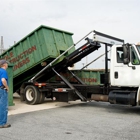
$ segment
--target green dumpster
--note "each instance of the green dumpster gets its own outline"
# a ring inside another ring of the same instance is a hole
[[[42,25],[36,29],[22,39],[2,54],[1,53],[0,58],[5,59],[11,63],[12,64],[14,64],[13,69],[13,91],[15,92],[20,88],[21,84],[27,81],[31,78],[53,60],[56,58],[71,46],[74,44],[73,41],[72,37],[73,33],[72,33],[58,29]],[[69,54],[75,50],[75,48],[70,49],[65,55]],[[57,61],[59,62],[62,58]]]
[[[106,71],[103,69],[88,69],[80,70],[76,69],[78,70],[74,69],[76,70],[70,70],[84,82],[88,85],[101,85],[101,82],[100,75],[104,73]],[[72,75],[68,72],[64,72],[66,73],[61,73],[62,76],[63,74],[63,76],[68,78],[71,83],[76,83],[77,81],[76,79],[72,77]],[[57,75],[48,80],[48,82],[50,82],[61,81],[60,77],[58,77]]]
[[[104,69],[85,69],[83,70],[72,70],[72,72],[80,78],[81,78],[82,82],[83,81],[88,85],[100,85],[101,84],[100,75],[101,74],[105,73],[104,72]]]

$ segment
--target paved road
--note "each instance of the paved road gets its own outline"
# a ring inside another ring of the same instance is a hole
[[[133,108],[131,107],[122,106],[99,102],[89,102],[91,103],[77,104],[58,108],[48,109],[27,113],[20,114],[16,115],[9,115],[9,121],[13,126],[10,128],[4,129],[0,129],[0,140],[140,140],[140,108],[138,107]]]

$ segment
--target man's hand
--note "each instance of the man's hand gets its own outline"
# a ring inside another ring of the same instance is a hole
[[[3,78],[1,79],[3,84],[7,91],[8,93],[9,89],[9,86],[8,88],[7,82],[5,78]]]
[[[9,92],[9,88],[10,87],[6,88],[7,92]]]

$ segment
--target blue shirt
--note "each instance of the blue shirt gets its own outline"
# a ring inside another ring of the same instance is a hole
[[[1,79],[4,78],[6,79],[8,85],[8,75],[6,70],[2,68],[0,68],[0,82],[0,86],[3,86],[2,80]]]

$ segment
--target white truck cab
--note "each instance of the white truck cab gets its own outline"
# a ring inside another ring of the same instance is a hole
[[[133,44],[125,44],[123,45],[116,45],[112,46],[111,50],[111,54],[110,71],[110,81],[112,86],[132,87],[139,87],[140,83],[140,50],[140,46],[137,46]]]
[[[106,92],[102,92],[106,95],[101,95],[105,98],[106,97],[103,96],[108,95],[108,101],[112,104],[122,104],[136,106],[140,105],[140,45],[130,44],[126,43],[125,45],[124,40],[123,40],[107,35],[100,33],[99,33],[95,31],[95,34],[93,40],[101,43],[105,44],[105,69],[104,80],[102,83],[104,84],[105,88],[104,88]],[[107,50],[110,45],[110,59],[108,59],[108,53],[107,55],[108,50]],[[108,63],[110,60],[110,70],[108,70]],[[92,97],[95,98],[93,93]],[[98,98],[100,97],[99,95]]]

